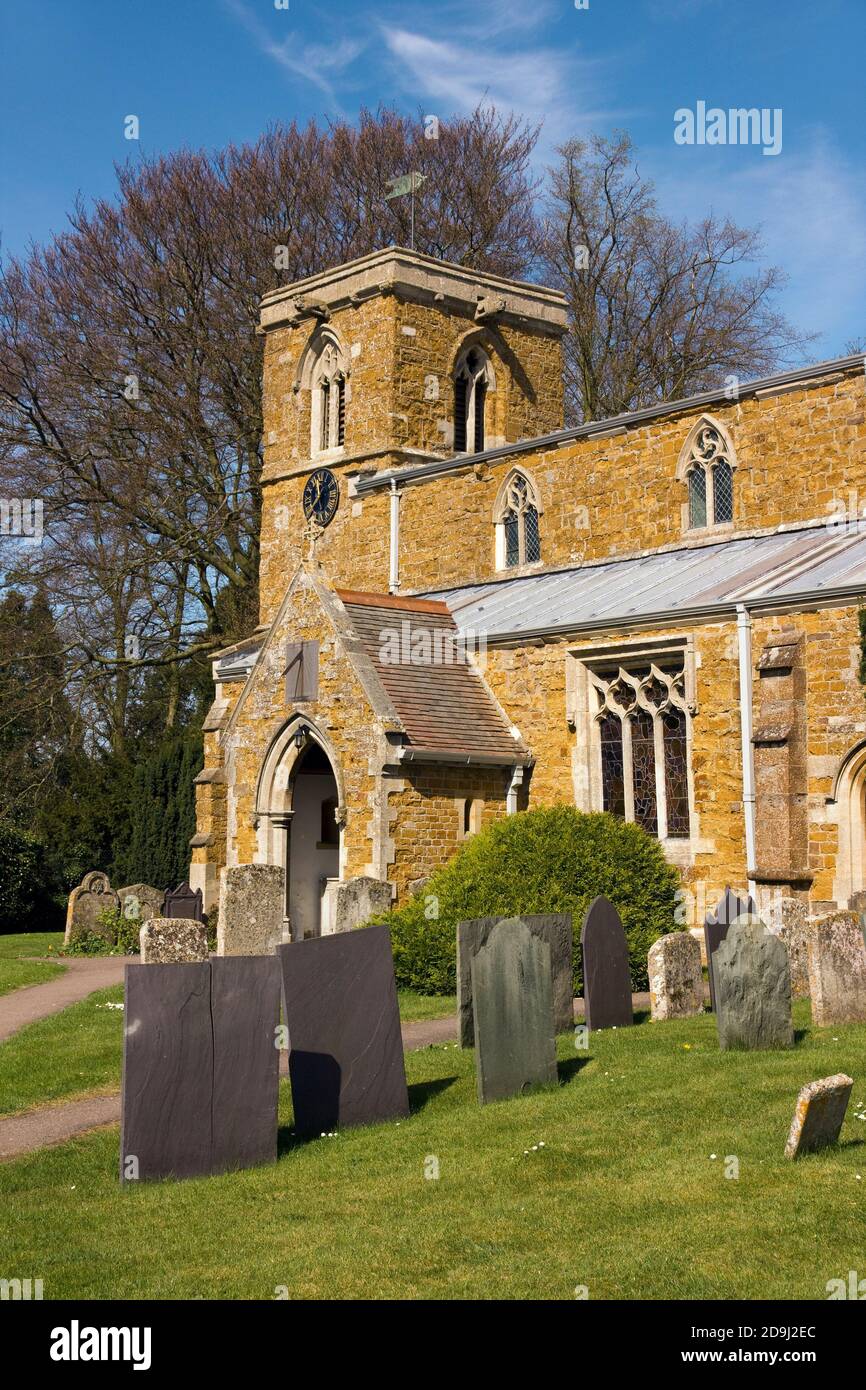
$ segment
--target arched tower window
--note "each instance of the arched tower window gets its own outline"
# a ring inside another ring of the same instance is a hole
[[[538,499],[535,490],[529,480],[523,473],[515,472],[508,478],[497,502],[496,522],[496,565],[498,569],[512,568],[538,562],[541,558]]]
[[[734,473],[736,461],[731,443],[720,426],[705,416],[691,432],[680,457],[678,477],[686,482],[688,493],[688,530],[731,524],[734,518]]]
[[[454,449],[456,453],[473,452],[482,452],[485,447],[486,404],[488,391],[493,384],[490,363],[486,353],[475,344],[460,355],[456,365],[454,375]]]
[[[326,340],[314,363],[311,378],[311,456],[344,447],[346,414],[346,371],[341,350],[335,341]]]

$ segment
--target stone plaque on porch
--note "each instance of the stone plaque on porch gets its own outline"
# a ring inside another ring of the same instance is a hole
[[[285,876],[283,868],[273,865],[250,864],[223,868],[221,872],[217,933],[217,956],[253,956],[270,955],[282,939],[285,904]]]
[[[729,927],[739,915],[756,912],[755,904],[750,895],[742,898],[732,891],[730,887],[726,887],[724,894],[714,909],[706,914],[704,930],[706,947],[705,951],[707,964],[711,1011],[715,1009],[715,989],[713,967],[713,954],[726,936]]]
[[[518,918],[498,921],[470,957],[478,1100],[482,1104],[521,1094],[537,1086],[557,1083],[557,1071],[552,990],[551,948],[548,941]]]
[[[297,1133],[311,1135],[406,1116],[409,1112],[400,1022],[389,929],[382,924],[352,932],[280,945],[277,950],[282,972],[284,1009],[289,1038],[289,1069]]]
[[[547,942],[550,948],[555,1029],[557,1033],[570,1031],[574,1027],[573,1004],[573,930],[571,914],[527,914],[519,918],[531,932]],[[465,1049],[474,1045],[474,1037],[471,973],[471,960],[488,939],[491,932],[502,918],[488,917],[457,923],[457,993],[460,1043]]]
[[[630,1026],[633,1021],[629,957],[627,941],[620,917],[611,902],[601,895],[592,901],[587,911],[581,933],[585,1019],[590,1030],[604,1028]]]

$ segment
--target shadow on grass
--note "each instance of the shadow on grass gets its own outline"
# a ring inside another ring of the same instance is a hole
[[[413,1083],[408,1086],[410,1112],[415,1113],[423,1108],[440,1093],[457,1082],[458,1076],[449,1076],[428,1081]]]
[[[559,1085],[563,1086],[569,1084],[584,1066],[594,1059],[588,1053],[587,1056],[558,1061],[557,1068]]]

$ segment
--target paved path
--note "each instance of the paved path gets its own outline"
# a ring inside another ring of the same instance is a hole
[[[61,1011],[95,991],[123,982],[125,963],[138,957],[68,957],[61,962],[67,967],[64,974],[44,983],[20,988],[0,997],[0,1043],[26,1025]]]

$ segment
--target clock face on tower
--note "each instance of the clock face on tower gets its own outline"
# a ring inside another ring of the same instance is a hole
[[[322,527],[326,527],[334,517],[339,503],[339,485],[335,476],[329,469],[320,468],[311,474],[305,486],[303,496],[303,508],[306,519],[312,519]]]

